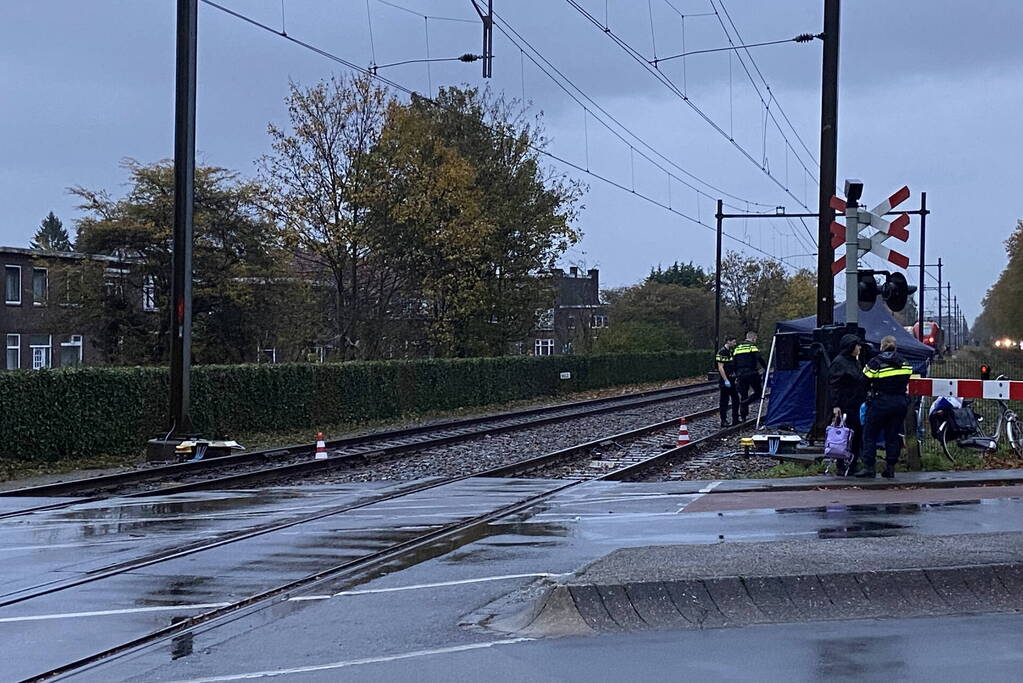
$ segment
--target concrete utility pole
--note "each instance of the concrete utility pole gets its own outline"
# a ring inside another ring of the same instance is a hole
[[[834,296],[834,277],[831,270],[834,255],[830,243],[830,226],[835,212],[830,206],[831,197],[835,195],[837,179],[837,135],[840,20],[840,0],[825,0],[824,10],[821,115],[818,230],[817,327],[833,324]],[[847,291],[846,297],[855,296],[855,290]]]
[[[943,289],[942,280],[943,275],[942,270],[943,266],[941,258],[939,256],[938,263],[938,309],[936,321],[939,328],[944,331],[945,326],[942,321],[942,315],[943,311],[942,306]]]
[[[195,160],[196,56],[198,0],[177,0],[176,90],[175,96],[174,209],[172,288],[172,316],[170,362],[170,427],[172,436],[188,436],[193,428],[190,416],[190,378],[191,356],[193,215]]]
[[[950,282],[946,282],[946,292],[947,292],[945,304],[947,313],[946,318],[946,324],[951,328],[952,312],[951,308],[952,302],[951,286]],[[946,335],[948,332],[946,330]]]
[[[925,315],[924,317],[926,266],[925,253],[926,239],[926,192],[921,192],[921,211],[920,234],[920,255],[919,278],[918,336],[918,340],[923,342]]]

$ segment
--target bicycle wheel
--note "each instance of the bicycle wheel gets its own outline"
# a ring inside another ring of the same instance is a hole
[[[1023,428],[1017,420],[1011,419],[1005,423],[1007,441],[1010,447],[1017,457],[1023,457]]]
[[[969,457],[976,457],[993,450],[994,441],[984,433],[983,426],[979,426],[976,432],[968,437],[962,438],[954,436],[950,433],[950,425],[947,421],[939,425],[939,439],[944,453],[952,463],[961,463]]]

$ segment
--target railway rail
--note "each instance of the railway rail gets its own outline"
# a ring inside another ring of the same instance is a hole
[[[56,497],[83,496],[93,500],[113,495],[138,496],[226,488],[330,470],[398,456],[410,452],[488,436],[712,393],[717,385],[712,381],[697,384],[568,403],[364,434],[327,441],[329,458],[316,460],[309,457],[315,452],[315,443],[253,451],[204,460],[143,468],[119,473],[9,490],[0,493],[4,497]],[[64,501],[0,514],[0,518],[60,507],[82,501]]]
[[[385,541],[381,547],[366,549],[362,544],[357,556],[298,578],[265,589],[224,605],[208,609],[152,631],[83,656],[76,660],[33,675],[29,680],[44,680],[82,671],[125,654],[181,637],[183,633],[215,626],[288,598],[298,591],[307,591],[385,562],[391,562],[404,555],[458,535],[465,537],[469,531],[511,514],[522,512],[556,494],[589,481],[631,480],[641,477],[647,471],[696,452],[725,434],[739,430],[746,425],[738,425],[697,439],[684,446],[672,448],[649,448],[646,456],[620,459],[610,470],[598,474],[553,480],[537,480],[538,491],[516,494],[511,502],[499,500],[497,505],[443,524],[430,526],[396,542]],[[584,457],[597,448],[633,442],[655,444],[650,439],[676,428],[677,418],[614,434],[481,473],[418,483],[364,502],[321,511],[262,528],[249,529],[212,540],[138,558],[57,583],[44,584],[0,597],[0,609],[56,594],[170,560],[223,547],[237,542],[361,509],[369,508],[430,489],[453,485],[464,480],[482,477],[512,477]],[[709,409],[685,416],[688,421],[700,420],[715,414],[717,410]]]

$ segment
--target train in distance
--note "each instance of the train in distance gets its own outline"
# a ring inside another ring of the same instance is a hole
[[[923,324],[923,335],[920,334],[920,323],[918,322],[911,326],[905,326],[904,329],[922,342],[934,348],[939,350],[944,348],[945,332],[935,321],[925,321]]]

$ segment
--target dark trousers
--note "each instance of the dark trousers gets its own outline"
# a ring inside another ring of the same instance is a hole
[[[876,451],[879,438],[884,440],[887,466],[892,469],[899,459],[902,445],[902,430],[908,406],[908,396],[881,395],[871,400],[868,404],[866,415],[866,422],[863,429],[863,447],[861,459],[864,469],[874,471],[876,467]]]
[[[719,402],[719,411],[721,423],[724,424],[727,420],[730,405],[731,408],[732,422],[736,424],[739,420],[739,397],[736,385],[736,381],[732,378],[730,387],[725,387],[724,383],[719,380],[719,391],[720,395]]]
[[[746,374],[739,375],[737,379],[737,388],[740,405],[741,419],[744,421],[748,419],[749,409],[749,403],[760,400],[762,393],[762,379],[759,373]]]

